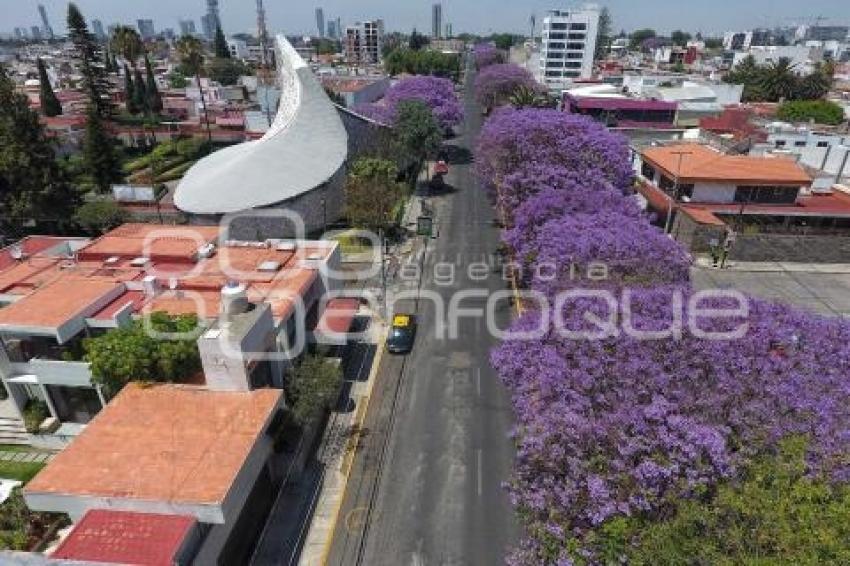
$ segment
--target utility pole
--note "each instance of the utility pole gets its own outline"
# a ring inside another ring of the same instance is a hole
[[[260,65],[261,71],[258,75],[264,86],[265,104],[267,123],[270,128],[272,122],[271,115],[271,110],[268,97],[268,91],[269,75],[271,71],[267,53],[268,47],[268,33],[266,25],[265,12],[263,0],[256,0],[258,36],[260,48]]]

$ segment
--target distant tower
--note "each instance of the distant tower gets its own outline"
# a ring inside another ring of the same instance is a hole
[[[323,9],[320,7],[315,9],[316,22],[318,31],[318,35],[321,39],[325,37],[325,19]]]
[[[106,33],[105,33],[102,21],[97,19],[93,19],[91,23],[92,23],[92,30],[95,36],[99,41],[103,41],[106,37]]]
[[[220,17],[219,15],[218,0],[206,0],[207,6],[206,23],[205,34],[207,35],[207,39],[212,40],[215,36],[217,30],[221,25]]]
[[[260,52],[261,63],[265,66],[267,63],[268,37],[268,32],[266,24],[265,11],[263,3],[263,0],[256,0],[257,18],[257,22],[258,36],[261,53]]]
[[[534,13],[532,13],[529,19],[530,27],[530,38],[533,45],[535,42],[536,17]]]
[[[54,34],[52,29],[49,23],[46,10],[43,4],[38,4],[38,10],[40,14],[43,26],[43,33],[46,38],[50,40],[54,39]]]
[[[442,6],[439,2],[432,5],[432,36],[434,39],[438,39],[442,37]]]

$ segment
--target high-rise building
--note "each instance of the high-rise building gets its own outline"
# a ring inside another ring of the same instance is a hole
[[[21,40],[25,39],[26,35],[24,29],[20,27],[16,27],[15,29],[14,27],[14,34],[16,39]]]
[[[327,22],[327,37],[331,39],[337,39],[338,35],[336,25],[336,20],[331,20]]]
[[[107,26],[107,31],[108,37],[112,38],[115,32],[118,28],[119,24],[115,23],[114,23]]]
[[[221,25],[218,4],[218,0],[206,0],[207,6],[207,13],[202,19],[202,23],[204,34],[208,40],[213,40],[217,30]]]
[[[316,22],[318,31],[318,35],[320,38],[324,38],[326,33],[325,26],[325,19],[323,9],[320,7],[315,10]]]
[[[445,38],[450,39],[453,37],[453,31],[452,24],[450,23],[446,23],[445,26]]]
[[[103,25],[102,20],[95,19],[91,21],[92,26],[92,30],[94,35],[97,40],[101,41],[106,38],[106,34]]]
[[[589,6],[575,10],[550,10],[543,20],[542,40],[538,79],[548,86],[559,88],[577,79],[587,79],[592,76],[594,56],[598,33],[599,7]]]
[[[141,38],[146,41],[154,38],[156,34],[153,21],[150,19],[137,19],[137,25]]]
[[[850,27],[846,26],[821,26],[812,26],[807,29],[805,35],[805,40],[826,41],[838,41],[842,42],[847,40],[850,35]]]
[[[40,41],[42,38],[42,32],[39,26],[34,25],[32,26],[31,27],[31,35],[32,39],[36,41]]]
[[[191,19],[186,20],[179,20],[179,27],[181,36],[191,36],[195,34],[196,30],[195,21]]]
[[[42,21],[44,36],[48,39],[52,40],[54,37],[54,33],[51,26],[50,26],[45,7],[41,4],[38,5],[38,10]]]
[[[437,39],[442,38],[442,6],[439,2],[432,5],[432,38]]]
[[[344,40],[346,57],[349,63],[367,65],[380,63],[382,58],[384,26],[382,19],[363,22],[358,22],[351,26],[346,27]]]

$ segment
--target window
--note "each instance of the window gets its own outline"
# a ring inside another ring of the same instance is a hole
[[[679,184],[678,198],[681,199],[686,198],[690,199],[693,197],[694,185],[692,184]]]
[[[567,38],[571,40],[585,40],[586,36],[586,34],[582,33],[570,33]]]
[[[566,71],[565,73],[564,71],[564,76],[570,78],[576,78],[580,76],[580,72],[576,71]]]
[[[735,193],[735,202],[740,203],[790,204],[795,203],[797,199],[799,188],[795,187],[781,186],[738,186]]]
[[[817,142],[817,147],[820,148],[825,148],[829,147],[829,142],[825,141],[821,141]]]
[[[565,57],[565,53],[561,52],[550,52],[552,53],[548,53],[547,58],[550,59],[562,59]]]
[[[551,23],[548,27],[552,30],[567,30],[567,24],[565,23]]]
[[[567,49],[572,50],[583,50],[584,48],[584,44],[582,43],[567,43]]]
[[[569,61],[564,64],[565,67],[570,68],[581,68],[582,64],[580,61]]]
[[[546,71],[545,76],[548,77],[559,77],[561,76],[561,72],[557,71]]]
[[[547,61],[547,67],[550,68],[563,68],[565,62],[561,61]]]
[[[583,23],[573,23],[569,28],[573,31],[583,31],[587,30],[587,24]]]
[[[553,43],[549,43],[548,46],[549,49],[559,49],[563,50],[565,47],[565,43],[559,42],[555,42]]]
[[[780,148],[780,147],[784,147],[786,144],[787,143],[786,140],[776,140],[775,143],[775,147]]]
[[[659,183],[659,187],[666,192],[672,192],[670,191],[675,185],[673,180],[667,177],[662,174]]]
[[[564,40],[567,38],[567,34],[563,33],[550,33],[548,36],[549,40]]]
[[[655,170],[648,162],[643,162],[641,170],[641,174],[646,178],[653,181],[655,174]]]
[[[565,53],[566,60],[567,59],[582,59],[583,57],[583,53],[571,52],[567,52],[569,53]]]
[[[804,147],[807,145],[805,141],[795,141],[794,146],[797,147]]]

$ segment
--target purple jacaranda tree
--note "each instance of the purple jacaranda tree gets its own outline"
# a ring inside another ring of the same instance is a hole
[[[481,106],[488,110],[507,103],[510,97],[521,88],[525,88],[535,91],[542,91],[540,86],[528,70],[514,64],[498,64],[488,66],[481,71],[476,78],[474,88],[476,100]]]
[[[388,90],[384,98],[384,103],[391,108],[395,108],[399,102],[407,100],[417,100],[426,104],[431,110],[435,118],[442,128],[447,129],[455,126],[463,120],[463,112],[454,89],[454,84],[451,80],[432,76],[413,76],[399,81]]]
[[[594,288],[647,287],[662,284],[688,284],[691,260],[680,245],[642,217],[629,217],[614,211],[596,211],[590,214],[567,213],[548,221],[540,227],[534,240],[528,245],[519,244],[516,257],[525,268],[524,275],[531,288],[551,297],[562,291],[573,287]]]
[[[377,102],[354,105],[353,111],[385,125],[394,124],[398,104],[403,101],[414,100],[423,102],[432,112],[439,125],[444,129],[448,129],[460,123],[463,118],[463,111],[456,95],[453,84],[450,80],[431,76],[413,76],[401,80],[389,88],[383,99]]]
[[[492,353],[492,362],[510,391],[516,420],[517,460],[509,495],[525,520],[526,540],[514,551],[513,564],[569,564],[578,554],[584,563],[594,563],[593,532],[619,516],[639,516],[648,520],[664,520],[682,498],[706,496],[719,481],[734,477],[754,456],[775,450],[780,440],[794,434],[808,437],[808,462],[811,470],[844,483],[850,475],[850,322],[806,314],[784,306],[751,299],[748,312],[721,319],[695,318],[699,331],[729,331],[746,322],[742,338],[714,340],[697,335],[686,322],[679,337],[648,339],[624,332],[621,314],[617,332],[596,340],[568,338],[562,330],[589,329],[588,312],[607,320],[608,306],[591,299],[575,299],[563,307],[563,324],[529,340],[506,340]],[[670,329],[676,312],[686,321],[685,307],[675,306],[674,295],[680,292],[685,306],[693,293],[685,286],[662,286],[633,290],[620,301],[633,311],[632,326],[644,330]],[[534,310],[515,322],[513,330],[532,330],[541,325],[542,313]],[[732,307],[718,299],[709,305]]]
[[[473,56],[475,65],[478,70],[480,70],[488,66],[492,65],[505,63],[506,59],[505,52],[500,50],[489,44],[479,44],[475,46]]]
[[[548,109],[517,109],[506,107],[499,109],[486,121],[479,138],[475,153],[475,172],[484,185],[498,196],[502,184],[508,176],[522,169],[561,167],[579,176],[598,175],[616,188],[623,189],[630,186],[633,175],[629,160],[628,146],[624,137],[606,131],[605,127],[589,118]]]

